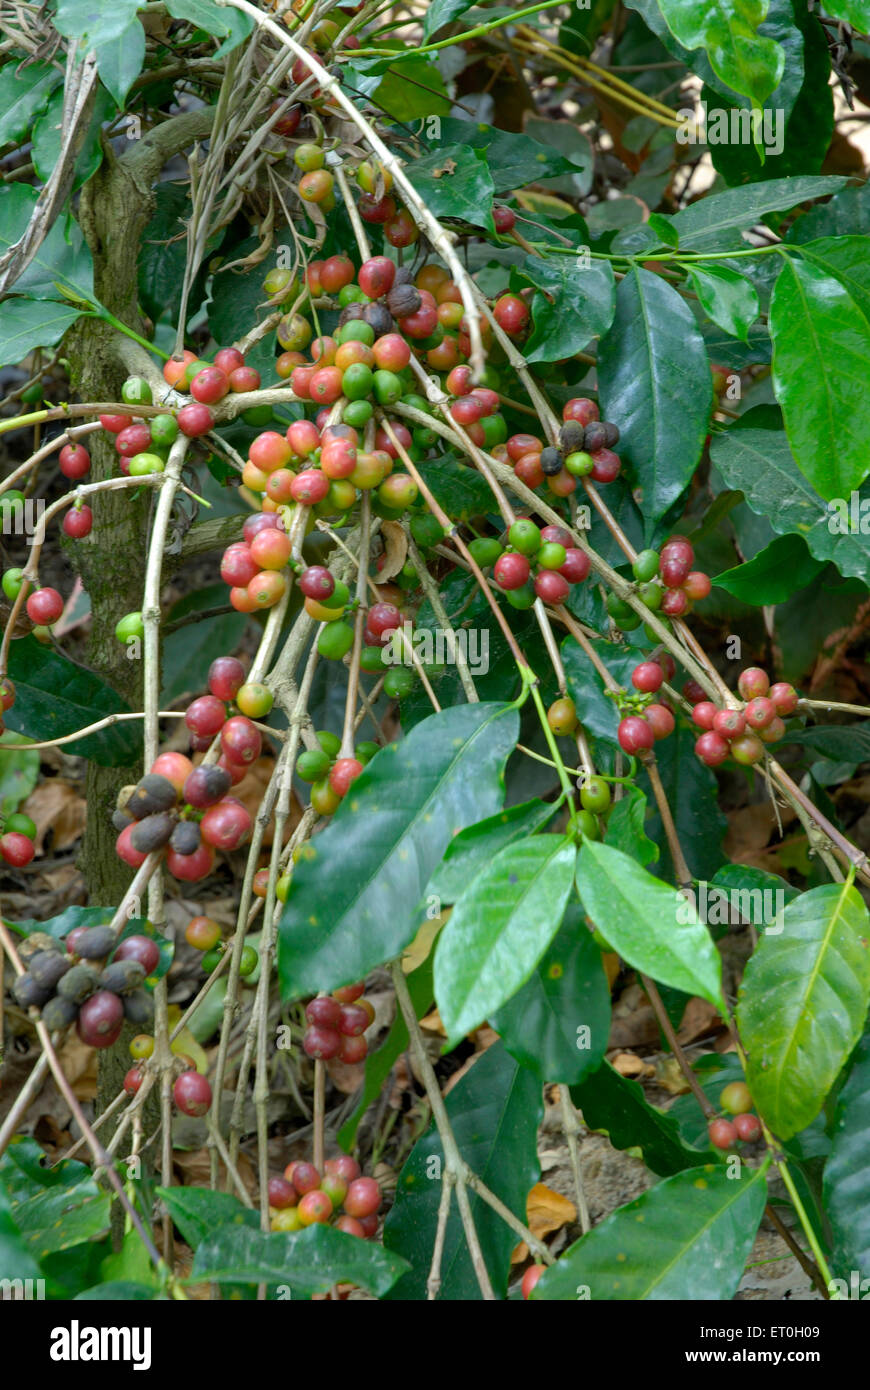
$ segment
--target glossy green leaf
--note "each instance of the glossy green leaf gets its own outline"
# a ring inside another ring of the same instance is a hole
[[[870,234],[870,183],[846,186],[826,202],[818,204],[796,218],[787,231],[785,238],[789,243],[801,245],[819,239]]]
[[[534,296],[532,307],[533,330],[523,350],[527,362],[548,362],[569,357],[586,346],[592,338],[605,334],[613,321],[615,305],[615,283],[610,262],[592,261],[587,265],[574,264],[567,258],[557,258],[552,261],[529,256],[520,273],[541,291]]]
[[[462,829],[499,809],[503,795],[503,767],[518,738],[518,714],[505,704],[478,704],[447,709],[419,723],[402,742],[388,745],[369,763],[327,828],[303,850],[279,925],[279,969],[283,997],[290,998],[333,988],[362,978],[375,966],[396,956],[412,939],[420,920],[417,904],[450,839]]]
[[[681,1139],[679,1127],[674,1117],[652,1106],[646,1101],[643,1089],[638,1083],[620,1075],[607,1062],[603,1062],[596,1072],[580,1084],[571,1087],[572,1100],[582,1114],[584,1124],[594,1131],[606,1133],[612,1145],[619,1150],[640,1149],[645,1164],[656,1174],[666,1176],[697,1166],[703,1159],[701,1151],[688,1145]]]
[[[714,437],[711,447],[712,459],[728,486],[741,491],[752,511],[768,520],[772,528],[781,535],[796,532],[803,535],[814,558],[832,561],[843,575],[865,579],[870,567],[870,526],[860,526],[862,503],[865,516],[870,515],[870,488],[862,490],[861,498],[853,500],[847,496],[840,505],[829,507],[796,466],[787,438],[782,431],[747,426],[722,432]]]
[[[7,59],[0,70],[0,146],[17,143],[30,137],[34,120],[46,106],[52,93],[63,81],[62,70],[52,63],[38,60],[20,68],[18,58]]]
[[[120,33],[96,44],[94,48],[100,78],[118,106],[123,109],[131,86],[141,71],[145,57],[145,31],[139,19],[134,17]]]
[[[606,844],[630,856],[643,866],[656,861],[660,853],[658,845],[646,835],[645,824],[648,805],[646,795],[636,786],[623,787],[623,796],[613,803],[607,822],[604,838]]]
[[[749,328],[759,315],[759,302],[757,292],[751,282],[738,273],[723,266],[706,265],[702,267],[689,267],[689,276],[701,306],[709,318],[729,333],[743,341],[747,341]]]
[[[656,745],[656,762],[667,801],[672,814],[681,846],[692,874],[698,878],[711,878],[723,861],[722,841],[727,829],[727,822],[718,805],[718,783],[715,773],[698,759],[694,752],[697,730],[679,721],[674,733]],[[646,772],[641,766],[638,781],[650,803],[652,814],[646,824],[647,833],[660,847],[660,857],[652,871],[658,877],[675,882],[675,872],[665,833]]]
[[[736,1293],[759,1226],[767,1198],[765,1170],[744,1168],[736,1177],[721,1167],[706,1165],[670,1177],[609,1216],[567,1250],[539,1281],[531,1296],[532,1300],[577,1300],[579,1287],[586,1287],[583,1297],[595,1300],[730,1301]]]
[[[453,117],[441,118],[439,140],[431,142],[436,150],[442,143],[466,145],[473,149],[484,151],[489,170],[497,193],[504,193],[542,180],[584,171],[591,165],[586,151],[564,152],[534,138],[532,134],[504,131],[485,124]]]
[[[757,31],[768,9],[765,0],[659,0],[659,8],[676,39],[688,49],[702,48],[706,51],[713,69],[721,79],[737,92],[747,95],[759,104],[777,87],[782,75],[785,59],[782,47],[773,40],[760,37]]]
[[[818,725],[796,730],[788,734],[788,742],[813,749],[827,758],[859,762],[870,759],[870,720],[848,725]]]
[[[90,47],[110,40],[123,32],[135,16],[140,0],[117,0],[109,7],[100,4],[98,0],[58,0],[54,20],[55,25],[59,32],[68,38],[85,40]]]
[[[769,212],[786,210],[816,198],[827,197],[843,188],[845,181],[842,177],[824,176],[802,176],[760,182],[726,190],[700,199],[674,215],[671,221],[679,233],[681,251],[709,252],[724,247],[731,249],[732,239],[729,234],[736,229],[747,229],[758,223]]]
[[[518,1066],[498,1042],[486,1050],[445,1097],[447,1113],[462,1157],[487,1186],[521,1219],[525,1219],[527,1194],[539,1175],[536,1139],[542,1112],[542,1089],[532,1073]],[[404,1257],[412,1267],[389,1294],[391,1301],[424,1301],[436,1229],[444,1161],[440,1140],[433,1124],[415,1146],[398,1177],[395,1200],[384,1227],[384,1247]],[[445,1233],[439,1300],[477,1301],[481,1296],[468,1253],[454,1194]],[[497,1297],[505,1297],[515,1233],[470,1189],[468,1195],[486,1266]]]
[[[244,1206],[234,1194],[225,1192],[214,1192],[204,1188],[191,1186],[187,1187],[157,1188],[156,1194],[166,1207],[183,1240],[194,1250],[213,1233],[222,1229],[236,1229],[242,1227],[259,1231],[259,1211]]]
[[[491,1025],[499,1034],[506,1049],[524,1067],[530,1069],[542,1084],[549,1082],[576,1084],[598,1069],[608,1044],[610,1021],[610,992],[599,949],[586,926],[582,908],[575,902],[569,904],[558,933],[526,984],[490,1018]]]
[[[10,1198],[10,1213],[31,1252],[39,1260],[54,1252],[66,1249],[103,1234],[108,1230],[110,1201],[109,1195],[101,1191],[86,1168],[87,1176]]]
[[[35,787],[38,780],[40,764],[40,752],[23,749],[4,748],[4,743],[21,743],[21,736],[11,730],[6,730],[0,737],[0,814],[9,814],[15,811]]]
[[[825,13],[837,19],[843,20],[850,24],[861,33],[866,34],[870,29],[870,3],[866,0],[830,0],[829,4],[826,0]]]
[[[553,817],[553,807],[548,803],[535,799],[505,809],[461,831],[449,844],[443,859],[429,883],[428,892],[447,903],[455,902],[471,882],[507,844],[531,835]]]
[[[80,309],[49,301],[21,298],[12,298],[4,302],[2,320],[0,327],[0,365],[17,363],[38,347],[54,347],[80,315]]]
[[[857,889],[841,884],[831,884],[809,890],[785,908],[779,932],[765,932],[746,968],[740,991],[737,1015],[740,1036],[748,1058],[747,1081],[757,1106],[775,1135],[786,1140],[813,1121],[843,1064],[861,1036],[870,1000],[870,916]]]
[[[757,606],[781,603],[811,582],[825,567],[826,562],[815,558],[810,552],[805,539],[794,532],[778,537],[751,559],[716,576],[712,583],[745,602]]]
[[[870,1033],[866,1033],[856,1051],[848,1078],[838,1098],[833,1124],[833,1144],[824,1172],[824,1206],[831,1225],[834,1242],[832,1264],[838,1274],[849,1279],[852,1270],[858,1269],[866,1277],[870,1268]]]
[[[47,181],[60,156],[63,138],[63,91],[59,90],[52,94],[47,107],[35,123],[32,136],[32,158],[37,174],[43,181]],[[92,114],[83,138],[82,146],[76,159],[73,186],[74,191],[88,180],[101,164],[103,157],[101,138],[103,124],[114,111],[114,104],[108,93],[98,89]]]
[[[252,31],[253,23],[249,16],[228,6],[219,5],[213,0],[166,0],[166,8],[173,17],[186,20],[213,36],[224,39],[214,53],[215,58],[221,57],[230,52],[246,39]]]
[[[773,387],[782,409],[789,442],[799,468],[824,500],[848,497],[870,472],[866,444],[870,423],[870,400],[861,388],[870,351],[870,324],[844,285],[811,262],[788,259],[776,281],[770,311],[770,330],[774,348]]]
[[[423,38],[427,42],[437,34],[439,30],[461,16],[468,10],[473,7],[473,0],[434,0],[428,7],[424,16],[423,31]]]
[[[857,306],[866,318],[870,321],[870,236],[842,235],[812,240],[801,244],[801,255],[845,286]]]
[[[80,227],[71,218],[65,227],[64,218],[57,218],[31,261],[15,283],[15,292],[38,298],[59,299],[66,286],[77,296],[93,297],[93,266],[90,252],[85,243]],[[34,214],[39,196],[37,190],[26,184],[14,183],[0,187],[0,256],[20,240]],[[3,311],[3,322],[0,339],[7,333],[7,315],[17,303],[25,307],[29,300],[6,300]]]
[[[452,519],[459,521],[467,521],[476,516],[485,515],[492,505],[492,494],[484,477],[472,466],[460,462],[453,456],[447,454],[426,462],[426,482],[436,500]]]
[[[142,235],[138,257],[138,287],[143,306],[155,321],[165,314],[174,322],[180,310],[181,290],[187,254],[186,222],[192,214],[188,188],[164,181],[154,192],[155,209]],[[232,271],[214,277],[209,317],[217,340],[231,342],[242,335],[242,320],[246,315],[248,324],[255,320],[257,307],[267,298],[261,286],[265,275],[275,262],[273,255],[241,275]],[[197,306],[203,298],[207,270],[201,269],[195,279],[191,295],[191,306]],[[209,237],[205,256],[210,257],[221,243],[224,233],[218,232]],[[253,244],[236,248],[241,257],[253,248]]]
[[[295,1293],[308,1296],[327,1292],[335,1283],[350,1282],[380,1297],[386,1294],[408,1267],[405,1260],[374,1242],[363,1240],[326,1225],[316,1224],[298,1232],[265,1234],[246,1225],[232,1223],[206,1235],[197,1248],[189,1284],[207,1281],[223,1284],[265,1284],[289,1287]]]
[[[612,847],[588,840],[583,843],[577,870],[578,892],[589,916],[596,922],[615,951],[634,968],[664,984],[701,997],[724,1011],[725,1006],[721,986],[721,962],[710,935],[681,894],[653,877],[628,856]]]
[[[573,841],[556,834],[535,836],[509,845],[497,853],[488,866],[472,880],[457,901],[436,945],[434,978],[436,1000],[448,1037],[448,1046],[454,1046],[525,985],[558,930],[573,884],[576,847]]]
[[[88,669],[76,665],[30,636],[14,642],[10,650],[8,672],[16,687],[16,704],[5,715],[7,726],[37,741],[54,739],[73,732],[111,713],[127,711],[128,707],[114,690]],[[132,764],[141,753],[141,732],[130,722],[123,722],[65,745],[66,753],[87,757],[105,767]],[[59,307],[45,304],[40,308]]]
[[[403,53],[400,59],[387,67],[371,96],[372,103],[393,120],[405,122],[427,120],[434,116],[442,117],[449,113],[450,102],[445,85],[434,55],[420,57],[411,52]]]
[[[599,344],[598,365],[599,393],[604,419],[618,420],[621,433],[619,453],[631,466],[643,493],[644,514],[649,521],[660,518],[685,489],[698,463],[708,428],[712,394],[711,374],[703,341],[691,311],[675,289],[658,275],[634,267],[617,286],[615,321]]]
[[[439,146],[437,152],[414,161],[414,186],[432,214],[439,218],[458,218],[493,232],[491,207],[495,189],[488,169],[485,152],[460,144]]]
[[[36,1280],[43,1277],[41,1268],[14,1221],[8,1197],[0,1181],[0,1280]],[[21,1296],[23,1299],[25,1288],[22,1282]]]

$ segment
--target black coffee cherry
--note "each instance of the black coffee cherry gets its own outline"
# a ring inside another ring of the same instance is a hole
[[[57,987],[58,996],[72,1000],[75,1004],[80,1004],[99,988],[101,979],[100,973],[91,966],[83,963],[75,966],[63,976]]]
[[[136,1025],[147,1026],[153,1022],[154,1016],[154,1005],[153,998],[149,991],[144,988],[138,988],[123,997],[123,1004],[124,1014],[127,1020]]]
[[[617,425],[611,422],[604,422],[603,426],[605,433],[605,447],[613,449],[619,441],[620,437],[620,431]]]
[[[393,317],[400,320],[413,314],[420,308],[422,301],[420,294],[416,287],[410,284],[399,284],[395,283],[386,298],[386,308]]]
[[[50,1031],[54,1032],[64,1028],[74,1022],[78,1014],[78,1005],[71,1000],[56,996],[48,1000],[41,1011],[42,1020]]]
[[[563,465],[563,457],[560,451],[554,447],[547,447],[542,450],[540,457],[540,464],[542,472],[548,476],[554,476],[562,471]]]
[[[40,1008],[51,998],[51,990],[40,986],[30,973],[26,972],[16,979],[12,987],[12,992],[17,1002],[24,1008],[35,1007]]]
[[[132,822],[134,818],[124,810],[115,809],[111,817],[113,826],[119,833],[127,828]]]
[[[346,323],[354,321],[362,321],[364,317],[364,305],[354,302],[344,307],[341,311],[338,322],[338,327],[343,327]]]
[[[564,455],[584,450],[585,428],[580,422],[573,420],[568,420],[561,427],[559,433],[559,441],[561,450]]]
[[[178,795],[177,790],[171,781],[159,774],[146,774],[136,786],[127,803],[127,809],[134,819],[141,820],[150,815],[169,810],[176,805]]]
[[[104,969],[101,982],[102,988],[116,994],[127,994],[142,985],[146,975],[145,969],[139,961],[131,959],[115,960]]]
[[[201,833],[199,825],[192,821],[180,821],[175,826],[169,842],[171,848],[174,852],[183,856],[191,855],[199,849],[201,842]]]
[[[28,972],[40,987],[53,991],[60,980],[70,967],[72,963],[68,956],[51,951],[40,951],[33,955],[28,964]]]
[[[130,835],[130,846],[139,853],[147,854],[161,848],[169,842],[175,826],[175,817],[166,811],[149,816],[138,822]]]
[[[586,426],[584,432],[584,452],[593,453],[606,446],[606,424],[596,421]]]
[[[377,338],[392,333],[394,326],[392,316],[385,304],[376,301],[375,303],[364,306],[362,319],[371,326]]]
[[[77,940],[75,946],[76,953],[80,958],[88,960],[99,960],[109,955],[115,945],[116,939],[114,931],[108,926],[99,926],[87,930]]]

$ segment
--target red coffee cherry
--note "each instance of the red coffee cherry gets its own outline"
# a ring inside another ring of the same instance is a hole
[[[733,1125],[740,1140],[744,1142],[755,1142],[762,1136],[762,1130],[760,1122],[756,1115],[749,1113],[741,1113],[734,1117]]]
[[[298,1197],[295,1187],[283,1177],[274,1177],[269,1179],[268,1186],[268,1199],[270,1207],[280,1210],[296,1205]]]
[[[561,604],[567,597],[570,591],[570,585],[567,579],[560,572],[552,570],[542,570],[537,573],[534,580],[534,587],[537,597],[550,604]],[[496,562],[496,568],[500,562]]]
[[[512,590],[520,588],[528,581],[530,574],[530,565],[528,559],[523,555],[513,552],[507,552],[499,557],[493,568],[493,576],[499,587],[505,590]]]
[[[308,1026],[303,1036],[303,1049],[307,1056],[315,1060],[329,1060],[338,1055],[341,1041],[340,1035],[336,1029],[317,1024]]]
[[[369,1217],[377,1213],[381,1204],[381,1194],[379,1186],[375,1179],[368,1177],[359,1177],[350,1182],[343,1205],[347,1214],[358,1219]]]
[[[720,712],[714,702],[703,700],[693,707],[692,714],[693,722],[700,728],[707,730],[713,729],[716,716]]]
[[[524,1273],[521,1285],[522,1296],[524,1300],[528,1300],[532,1291],[546,1270],[543,1264],[536,1264],[529,1267]]]
[[[655,703],[648,706],[644,711],[644,717],[651,727],[653,731],[655,741],[657,742],[671,734],[675,727],[675,720],[672,711],[664,704]]]
[[[221,701],[227,702],[232,701],[245,680],[245,672],[242,663],[233,657],[223,657],[215,659],[209,668],[207,682],[209,690],[214,697]]]
[[[766,728],[776,716],[776,710],[772,701],[764,696],[756,696],[749,701],[744,711],[747,724],[752,728],[758,730]]]
[[[212,1098],[211,1086],[206,1077],[194,1070],[184,1071],[176,1080],[173,1089],[173,1096],[178,1109],[184,1113],[196,1117],[203,1116],[210,1109]]]
[[[661,687],[664,679],[664,672],[657,662],[643,662],[636,667],[632,673],[631,680],[636,689],[642,693],[653,693]]]
[[[712,727],[714,731],[729,740],[737,737],[744,732],[746,724],[745,716],[742,711],[729,709],[718,710],[713,718]]]
[[[68,479],[75,480],[80,479],[88,473],[91,463],[89,452],[80,444],[72,442],[61,448],[58,458],[60,470]],[[129,421],[130,417],[104,417],[121,420]]]
[[[27,598],[26,605],[27,614],[35,624],[49,626],[58,620],[63,612],[64,602],[58,591],[49,587],[36,590]]]
[[[699,571],[693,571],[688,574],[683,586],[683,590],[691,601],[700,601],[709,596],[712,586],[712,581],[708,575]]]
[[[328,775],[329,786],[336,795],[343,798],[347,793],[352,783],[364,771],[364,765],[355,758],[339,758],[333,765]]]
[[[762,668],[751,667],[745,669],[738,678],[738,692],[744,700],[749,701],[756,697],[766,696],[770,687],[770,682],[766,672]]]
[[[720,735],[712,731],[708,731],[700,736],[696,742],[694,747],[696,755],[708,766],[713,767],[717,766],[726,760],[729,755],[729,745]]]
[[[652,748],[654,741],[653,729],[645,719],[639,716],[629,716],[621,721],[618,727],[617,735],[620,746],[627,753],[634,755],[638,752]]]
[[[738,1132],[733,1123],[723,1118],[717,1118],[710,1122],[708,1128],[710,1142],[717,1148],[724,1151],[731,1149],[738,1141]]]
[[[783,682],[778,682],[770,687],[767,697],[773,704],[777,715],[785,717],[794,713],[797,707],[799,696],[793,685]]]

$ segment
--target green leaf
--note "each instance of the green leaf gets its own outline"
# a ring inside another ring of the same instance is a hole
[[[15,282],[16,292],[38,298],[59,299],[65,286],[79,296],[93,299],[93,268],[91,255],[79,226],[73,219],[58,218],[29,264]],[[39,195],[30,185],[15,183],[0,187],[0,256],[22,238],[35,211]],[[7,323],[7,315],[15,304],[28,305],[29,300],[7,300],[4,306],[3,329]]]
[[[77,926],[86,926],[105,925],[110,922],[114,913],[114,909],[97,906],[89,907],[69,906],[53,918],[45,920],[30,919],[15,923],[9,921],[8,925],[24,936],[37,932],[44,933],[58,939],[62,939]],[[142,926],[144,919],[130,919],[138,926]]]
[[[689,274],[700,304],[707,315],[728,333],[744,341],[748,339],[749,328],[759,315],[759,300],[755,288],[747,278],[723,266],[710,265],[703,268],[689,267]]]
[[[369,100],[393,120],[405,122],[448,114],[451,104],[439,69],[432,57],[420,57],[410,53],[387,68]]]
[[[787,242],[800,245],[820,239],[870,234],[870,182],[859,185],[850,185],[835,194],[829,201],[817,205],[798,216],[788,229],[785,238]]]
[[[674,1117],[655,1108],[646,1101],[642,1087],[637,1083],[618,1074],[606,1061],[594,1074],[571,1089],[572,1100],[582,1114],[584,1124],[594,1131],[606,1133],[612,1145],[619,1150],[640,1149],[645,1163],[655,1174],[666,1176],[697,1166],[702,1159],[700,1151],[685,1144],[681,1138],[678,1123]]]
[[[108,1231],[110,1203],[109,1195],[101,1191],[89,1173],[85,1179],[46,1188],[12,1200],[10,1204],[11,1214],[27,1245],[37,1259],[95,1238]]]
[[[710,936],[683,895],[656,879],[619,850],[586,839],[580,853],[577,874],[578,891],[586,909],[615,951],[633,967],[662,983],[708,1000],[725,1014],[721,983],[721,961]]]
[[[376,965],[394,957],[412,940],[419,920],[417,905],[453,834],[500,808],[503,794],[503,767],[518,738],[518,714],[505,704],[479,704],[445,710],[420,722],[402,742],[386,746],[367,766],[325,830],[306,847],[294,871],[293,884],[279,924],[279,971],[284,999],[337,987],[363,977]]]
[[[240,1284],[262,1283],[290,1287],[293,1292],[308,1296],[326,1292],[337,1282],[351,1282],[382,1298],[408,1267],[406,1261],[373,1242],[363,1240],[326,1225],[316,1224],[298,1232],[265,1234],[248,1226],[233,1223],[205,1236],[197,1249],[189,1283],[210,1282]]]
[[[781,535],[796,532],[804,537],[811,552],[817,559],[832,561],[843,575],[865,579],[870,565],[870,528],[860,526],[861,514],[870,511],[870,489],[864,489],[856,506],[847,497],[839,506],[827,505],[797,468],[784,432],[753,427],[749,424],[716,434],[711,445],[711,459],[729,487],[741,491],[752,511],[768,520],[772,528]]]
[[[844,177],[802,176],[755,183],[723,191],[703,198],[676,213],[671,220],[678,232],[682,251],[707,252],[723,248],[732,249],[730,237],[723,240],[723,233],[753,227],[766,213],[791,209],[801,203],[836,193],[844,187]]]
[[[500,130],[488,125],[454,117],[441,118],[438,141],[432,140],[436,150],[444,143],[484,151],[496,192],[503,193],[564,174],[576,174],[589,166],[589,159],[585,153],[569,154],[541,142],[530,135]]]
[[[40,752],[23,749],[4,748],[4,743],[21,743],[20,735],[11,730],[6,730],[0,737],[0,815],[12,814],[34,789],[39,778]]]
[[[799,891],[777,874],[742,864],[731,863],[721,866],[710,881],[712,887],[724,889],[738,912],[748,920],[758,923],[775,920],[780,904],[784,905],[799,895]]]
[[[38,347],[53,347],[59,342],[70,325],[79,318],[82,310],[53,302],[21,298],[7,299],[3,306],[2,325],[0,329],[0,365],[16,364]]]
[[[593,1300],[730,1301],[736,1293],[759,1226],[767,1198],[765,1170],[743,1167],[738,1177],[719,1166],[707,1165],[674,1175],[611,1214],[567,1250],[540,1279],[531,1296],[532,1300],[576,1300],[581,1286]]]
[[[834,1241],[832,1264],[839,1274],[849,1279],[851,1270],[870,1271],[870,1033],[866,1033],[856,1051],[848,1078],[838,1098],[833,1124],[833,1144],[824,1172],[824,1207],[831,1224]]]
[[[8,726],[36,741],[52,740],[70,734],[110,713],[126,712],[129,708],[117,693],[91,671],[44,647],[32,635],[12,643],[8,671],[16,686],[16,701],[5,717]],[[102,766],[123,766],[133,763],[140,754],[141,732],[134,720],[113,725],[65,745],[66,753],[90,758]]]
[[[866,0],[830,0],[826,0],[825,13],[837,19],[843,20],[850,24],[860,32],[866,34],[870,29],[870,3]]]
[[[154,1286],[127,1280],[111,1280],[91,1287],[75,1295],[73,1301],[153,1301],[156,1295]]]
[[[166,0],[166,7],[170,15],[178,19],[185,19],[212,36],[225,38],[215,52],[214,58],[224,57],[246,39],[253,30],[253,22],[249,16],[237,10],[216,4],[213,0]]]
[[[31,155],[39,179],[47,181],[60,155],[63,137],[63,91],[56,91],[50,98],[47,108],[34,124]],[[98,90],[91,119],[85,132],[82,146],[76,159],[73,186],[73,192],[87,181],[99,167],[103,158],[101,136],[103,124],[115,110],[108,92]]]
[[[558,930],[572,886],[577,851],[573,841],[558,835],[541,835],[505,847],[469,885],[457,901],[437,943],[434,974],[435,996],[448,1038],[448,1047],[454,1046],[525,985]]]
[[[427,42],[435,36],[439,30],[459,17],[472,7],[473,0],[435,0],[428,6],[424,17],[423,30],[423,38]]]
[[[616,316],[608,333],[600,341],[598,359],[599,393],[604,418],[617,420],[621,433],[620,454],[630,463],[643,492],[645,516],[652,521],[661,517],[686,488],[700,457],[708,427],[712,395],[712,381],[704,343],[692,313],[677,291],[659,276],[635,266],[616,288]]]
[[[182,696],[199,688],[199,672],[205,670],[217,657],[237,650],[249,618],[244,614],[232,613],[219,615],[205,621],[190,623],[168,635],[163,644],[163,674],[162,707],[167,707]],[[219,584],[197,589],[177,602],[167,615],[167,622],[176,620],[190,613],[205,611],[226,601],[226,586]]]
[[[870,720],[865,722],[846,726],[839,725],[811,726],[788,733],[787,742],[809,747],[834,760],[842,760],[851,759],[854,763],[870,759]]]
[[[861,1036],[870,1000],[870,916],[856,888],[833,883],[809,890],[785,907],[779,932],[766,931],[747,965],[740,991],[737,1016],[741,1039],[748,1058],[747,1081],[757,1107],[777,1137],[786,1140],[810,1123],[821,1107],[843,1063]]]
[[[533,834],[553,817],[553,807],[539,798],[504,809],[462,831],[449,843],[442,862],[435,871],[426,891],[447,903],[454,903],[471,882],[507,844]]]
[[[801,244],[801,254],[844,286],[865,318],[870,319],[870,236],[842,235],[816,239]]]
[[[533,1071],[542,1085],[548,1081],[575,1085],[600,1066],[607,1046],[610,1026],[610,992],[599,949],[586,926],[582,908],[576,902],[569,904],[559,931],[527,983],[490,1018],[491,1026],[498,1032],[506,1049],[522,1066]]]
[[[630,856],[643,866],[658,860],[660,852],[657,844],[649,838],[644,829],[648,806],[647,798],[638,786],[623,787],[623,796],[613,804],[607,822],[604,840],[606,844]]]
[[[353,1147],[359,1125],[372,1102],[379,1096],[396,1061],[409,1048],[409,1033],[401,1011],[397,1010],[391,1029],[384,1040],[367,1057],[365,1067],[365,1079],[359,1104],[350,1118],[338,1132],[338,1143],[348,1153]],[[433,957],[431,951],[421,965],[407,976],[407,985],[416,1016],[421,1019],[434,1001],[434,991],[432,983]]]
[[[870,324],[844,285],[812,263],[788,259],[775,284],[770,313],[770,328],[774,349],[772,376],[775,394],[782,408],[788,438],[798,467],[825,500],[847,497],[870,472],[865,443],[870,429],[870,401],[862,388],[870,346]]]
[[[451,455],[446,454],[432,461],[426,460],[425,471],[426,482],[436,500],[452,519],[464,522],[488,512],[492,504],[492,494],[484,477],[473,467],[460,462]]]
[[[615,701],[606,696],[598,672],[590,659],[572,637],[564,639],[561,649],[568,687],[568,692],[573,700],[584,729],[596,738],[615,745],[620,717]],[[602,639],[589,639],[591,646],[620,686],[629,687],[631,673],[639,661],[637,650]]]
[[[486,1050],[446,1096],[445,1106],[461,1155],[474,1172],[520,1219],[525,1219],[527,1193],[540,1174],[535,1138],[542,1114],[541,1087],[531,1072],[519,1067],[498,1042]],[[386,1219],[383,1245],[411,1262],[411,1270],[390,1293],[391,1301],[425,1301],[440,1199],[444,1160],[440,1139],[433,1124],[415,1146],[398,1179],[395,1202]],[[484,1259],[497,1298],[506,1294],[511,1254],[517,1235],[470,1189],[468,1196]],[[446,1229],[438,1299],[474,1301],[482,1297],[473,1271],[453,1194]]]
[[[143,66],[145,57],[145,30],[135,15],[120,33],[95,44],[94,49],[100,78],[119,108],[123,109],[132,84],[138,76]]]
[[[458,218],[494,232],[491,209],[495,188],[487,166],[485,150],[478,151],[462,144],[440,146],[437,152],[414,161],[413,172],[414,186],[432,214],[439,218]]]
[[[172,1220],[186,1243],[195,1251],[212,1233],[245,1227],[259,1232],[259,1212],[245,1206],[231,1193],[215,1192],[199,1187],[158,1188],[156,1194],[166,1207]]]
[[[54,22],[56,29],[67,38],[86,40],[91,47],[111,40],[122,34],[135,16],[140,0],[117,0],[109,7],[100,4],[98,0],[58,0]]]
[[[29,139],[35,119],[46,106],[52,93],[63,81],[62,70],[53,64],[40,60],[19,67],[19,59],[6,60],[0,71],[0,147]]]
[[[522,350],[527,362],[550,362],[569,357],[586,346],[592,338],[606,333],[613,321],[615,306],[615,283],[610,262],[595,261],[576,265],[564,257],[552,261],[529,256],[519,273],[537,287],[532,306],[533,332]]]
[[[755,606],[782,603],[794,593],[808,585],[825,567],[826,562],[813,557],[804,538],[794,533],[776,538],[749,561],[726,571],[715,577],[713,583],[745,602]]]
[[[737,92],[751,97],[754,103],[760,104],[780,84],[786,55],[780,45],[773,40],[760,37],[757,31],[768,9],[765,0],[659,0],[659,8],[676,39],[688,49],[702,48],[706,51],[713,69],[721,79]]]
[[[22,1236],[12,1217],[10,1203],[2,1184],[0,1184],[0,1279],[20,1280],[37,1279],[42,1278],[42,1270]]]

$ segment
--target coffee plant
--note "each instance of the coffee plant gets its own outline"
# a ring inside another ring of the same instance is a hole
[[[45,1279],[50,1299],[266,1298],[732,1300],[763,1228],[825,1299],[870,1276],[868,827],[870,564],[870,201],[860,137],[870,91],[869,0],[594,0],[593,4],[251,0],[50,0],[42,7],[4,0],[0,63],[0,329],[3,540],[0,765],[5,1041],[0,1041],[0,1277]],[[79,895],[48,897],[46,833],[27,797],[60,770],[86,781]],[[568,1234],[546,1241],[527,1208],[544,1120],[563,1132],[574,1180]],[[649,1180],[640,1198],[589,1214],[583,1148],[595,1134],[643,1159]],[[640,1086],[611,1040],[611,1003],[631,987],[649,1012],[666,1090]],[[28,1116],[48,1081],[70,1126],[50,1143]],[[96,1095],[82,1096],[64,1068],[72,1044],[98,1059]],[[21,1040],[36,1043],[32,1069],[10,1080]]]

